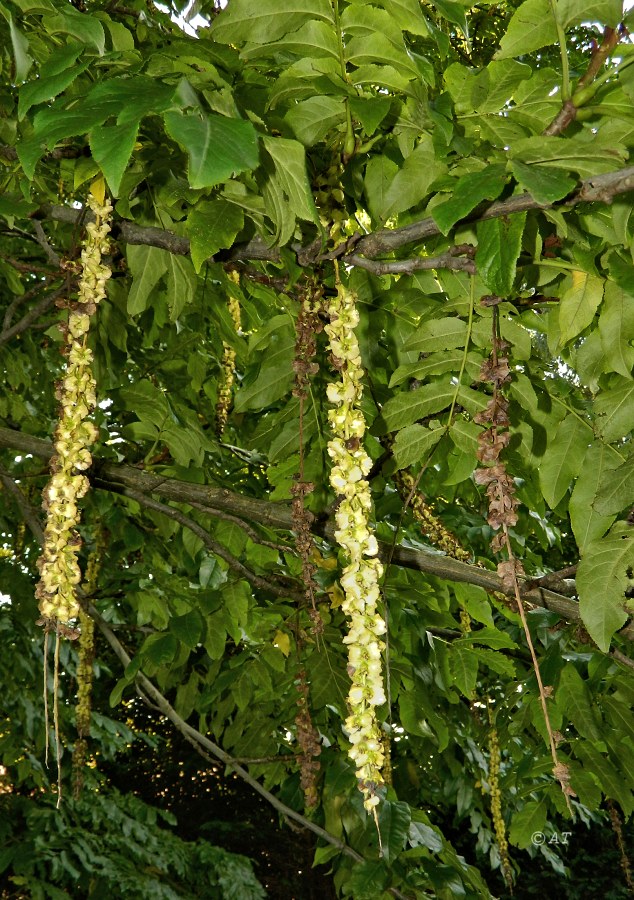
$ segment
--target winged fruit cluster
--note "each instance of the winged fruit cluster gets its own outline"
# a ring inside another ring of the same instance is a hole
[[[86,344],[90,318],[105,295],[105,285],[112,271],[102,263],[102,256],[109,251],[107,238],[112,207],[108,200],[101,204],[92,194],[88,202],[96,220],[87,225],[87,234],[81,256],[81,274],[77,301],[70,303],[68,323],[63,326],[67,363],[65,372],[57,386],[56,396],[60,404],[60,413],[54,439],[54,454],[51,461],[51,477],[44,491],[43,506],[47,513],[44,549],[37,563],[41,578],[36,590],[40,611],[45,622],[66,623],[77,617],[79,610],[75,586],[82,580],[77,555],[81,542],[76,530],[80,517],[77,502],[89,489],[89,480],[83,473],[91,466],[92,458],[89,449],[98,436],[97,427],[86,418],[96,405],[96,387],[91,367],[93,356]]]
[[[378,545],[370,524],[371,495],[367,477],[372,461],[361,445],[367,424],[359,406],[363,392],[361,359],[355,328],[359,321],[355,295],[338,282],[337,296],[329,302],[328,311],[330,322],[326,327],[332,364],[339,373],[340,379],[327,385],[327,397],[334,407],[328,414],[333,436],[328,445],[328,452],[333,462],[329,482],[340,499],[336,513],[336,539],[349,558],[340,580],[345,596],[342,608],[351,621],[344,641],[348,646],[348,670],[352,683],[348,696],[349,714],[345,722],[350,744],[349,754],[354,762],[366,809],[371,811],[380,801],[374,790],[383,780],[381,772],[384,754],[375,708],[385,702],[380,654],[385,647],[380,637],[386,630],[385,622],[376,610],[380,595],[379,584],[383,569],[377,557]]]

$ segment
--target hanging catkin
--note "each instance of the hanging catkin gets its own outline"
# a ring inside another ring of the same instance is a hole
[[[92,193],[88,203],[96,219],[85,227],[87,232],[81,256],[81,274],[77,301],[69,303],[68,323],[62,326],[65,341],[66,369],[57,386],[56,395],[60,405],[58,422],[54,438],[54,454],[51,460],[51,477],[44,491],[43,506],[47,513],[44,548],[38,562],[40,577],[36,592],[42,617],[49,630],[56,630],[78,616],[79,610],[75,588],[81,579],[77,556],[81,542],[76,529],[80,519],[77,501],[85,495],[89,487],[88,478],[82,473],[90,467],[92,460],[90,449],[99,434],[95,426],[87,417],[96,405],[96,387],[92,369],[93,354],[86,344],[91,316],[105,293],[105,285],[112,272],[102,261],[102,257],[108,250],[107,236],[112,208],[108,199],[101,203]]]
[[[328,304],[329,323],[325,328],[328,335],[332,363],[339,373],[339,379],[327,386],[327,395],[334,408],[328,412],[333,436],[328,445],[328,452],[333,462],[330,477],[331,486],[340,498],[336,513],[336,539],[349,559],[340,581],[346,597],[341,607],[349,619],[349,629],[344,641],[348,646],[348,672],[352,681],[348,697],[349,714],[344,723],[350,743],[349,755],[355,763],[357,777],[367,810],[373,810],[380,801],[375,788],[383,782],[381,770],[385,756],[375,709],[385,702],[381,657],[384,644],[380,636],[386,632],[385,622],[376,610],[380,595],[379,583],[384,569],[377,558],[378,546],[370,524],[371,494],[367,477],[372,461],[361,444],[367,424],[360,408],[363,370],[355,328],[359,321],[355,295],[337,279],[337,295]]]

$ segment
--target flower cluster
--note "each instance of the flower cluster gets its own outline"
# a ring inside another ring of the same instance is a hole
[[[235,379],[235,368],[236,354],[233,348],[223,341],[223,357],[221,367],[221,379],[219,387],[215,413],[215,427],[218,437],[222,437],[229,413],[232,397],[232,391]],[[230,294],[227,301],[227,305],[237,333],[241,328],[241,310],[239,301],[236,296]],[[239,286],[239,274],[233,269],[228,276],[235,285]]]
[[[112,209],[110,202],[101,203],[91,194],[89,205],[96,219],[87,225],[87,234],[81,256],[81,274],[77,302],[69,303],[69,322],[62,327],[65,340],[64,350],[67,360],[65,372],[57,386],[56,395],[61,407],[54,439],[54,454],[51,461],[51,477],[44,491],[43,507],[47,512],[44,549],[37,563],[41,578],[36,590],[40,611],[45,623],[66,623],[77,617],[79,609],[76,597],[76,585],[82,580],[77,555],[81,542],[76,530],[80,517],[77,502],[89,489],[89,479],[82,473],[90,467],[92,459],[89,449],[98,437],[98,430],[87,418],[96,403],[96,387],[91,367],[93,356],[86,344],[90,318],[105,295],[105,285],[112,271],[102,263],[102,255],[108,252],[109,219]]]
[[[345,725],[351,746],[348,753],[355,763],[360,788],[365,797],[364,806],[371,811],[380,801],[374,790],[383,780],[381,772],[384,754],[375,708],[385,702],[382,674],[381,655],[384,645],[380,637],[387,629],[376,609],[380,596],[379,584],[383,569],[377,557],[378,545],[370,525],[371,497],[367,476],[371,468],[371,461],[361,443],[367,425],[359,406],[362,395],[362,368],[358,342],[354,330],[359,320],[355,295],[339,283],[337,296],[328,305],[330,324],[326,326],[332,363],[341,378],[327,386],[327,395],[334,408],[328,412],[333,437],[327,448],[333,463],[330,476],[331,485],[339,497],[336,519],[336,539],[350,558],[340,580],[345,596],[342,608],[350,620],[349,632],[344,639],[349,651],[348,670],[352,683],[348,698],[349,712]]]
[[[506,827],[502,807],[502,797],[499,782],[501,756],[497,730],[493,723],[489,735],[489,781],[491,812],[503,876],[508,888],[512,893],[513,881],[512,867],[510,861],[508,841],[506,835]]]

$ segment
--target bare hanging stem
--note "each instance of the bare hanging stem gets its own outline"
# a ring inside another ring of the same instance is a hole
[[[493,394],[485,409],[474,417],[477,423],[490,426],[479,434],[477,457],[486,466],[477,470],[474,475],[476,483],[486,485],[486,492],[489,499],[488,522],[494,530],[499,532],[490,543],[495,554],[506,549],[507,559],[498,563],[498,572],[506,589],[513,592],[529,649],[537,683],[553,764],[553,773],[561,785],[569,811],[574,814],[569,799],[575,794],[570,785],[570,775],[568,767],[558,759],[556,744],[546,702],[553,689],[544,687],[527,619],[518,578],[525,573],[520,561],[513,554],[508,528],[516,524],[518,518],[514,479],[507,473],[505,461],[500,460],[500,454],[510,441],[508,403],[500,388],[511,379],[508,357],[502,354],[511,346],[500,337],[498,305],[502,299],[495,296],[486,296],[481,299],[482,305],[493,308],[492,325],[492,349],[490,358],[481,365],[480,380],[493,383]]]

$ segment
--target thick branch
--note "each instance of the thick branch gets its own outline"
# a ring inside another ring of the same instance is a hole
[[[569,208],[581,202],[600,202],[609,203],[615,196],[634,190],[634,165],[616,171],[591,177],[583,181],[578,189],[565,200],[550,204],[540,204],[528,193],[519,194],[502,201],[497,201],[476,211],[461,221],[474,222],[497,218],[524,211],[557,207]],[[408,244],[439,235],[441,231],[431,216],[401,228],[378,231],[367,235],[359,240],[355,247],[355,253],[362,253],[367,259],[396,250]]]
[[[580,187],[565,200],[549,204],[539,203],[527,192],[479,208],[462,221],[471,223],[535,209],[570,208],[581,202],[593,202],[610,203],[615,196],[634,190],[634,165],[612,172],[593,176],[582,181]],[[355,243],[353,256],[367,260],[395,251],[407,245],[440,235],[441,231],[431,216],[403,227],[391,230],[384,229],[363,236]],[[189,239],[155,227],[141,226],[125,220],[119,220],[113,232],[129,244],[144,244],[160,248],[177,255],[188,255],[190,247]],[[268,247],[262,239],[256,238],[247,244],[234,247],[229,253],[219,256],[218,259],[249,259],[274,260],[278,258],[278,250]],[[37,215],[43,218],[74,224],[82,213],[69,207],[47,205],[42,207]],[[292,249],[299,254],[305,252],[312,254],[312,248],[302,248],[294,244]],[[350,256],[343,256],[347,263]]]
[[[367,270],[378,276],[386,274],[411,274],[416,271],[434,269],[446,269],[466,271],[471,274],[475,274],[476,268],[473,260],[463,257],[456,257],[449,252],[436,257],[407,259],[403,260],[370,260],[356,253],[344,257],[346,264]]]
[[[127,243],[135,245],[146,245],[165,250],[174,255],[187,256],[190,251],[190,242],[188,238],[153,226],[140,226],[127,220],[117,220],[113,223],[112,238],[120,237]],[[222,255],[223,259],[231,260],[236,259],[275,260],[279,259],[279,252],[274,248],[269,247],[261,238],[254,238],[252,241]],[[83,211],[64,206],[52,205],[45,205],[34,215],[74,225],[82,215]],[[91,213],[85,212],[85,220],[89,221],[93,218]]]
[[[91,476],[95,486],[112,490],[115,484],[147,495],[155,494],[166,500],[195,505],[210,515],[217,509],[225,510],[254,522],[291,531],[293,525],[290,505],[246,497],[229,490],[190,483],[147,473],[130,466],[103,462]],[[396,547],[392,559],[393,564],[431,574],[442,579],[472,584],[493,592],[508,593],[497,573],[436,553]],[[532,588],[523,594],[524,599],[531,604],[552,610],[568,621],[581,623],[578,602],[544,588]],[[48,459],[53,451],[49,442],[9,429],[0,427],[0,446]],[[328,522],[319,531],[324,536],[331,540],[334,532],[334,523]],[[382,555],[387,558],[389,547],[382,546]]]

